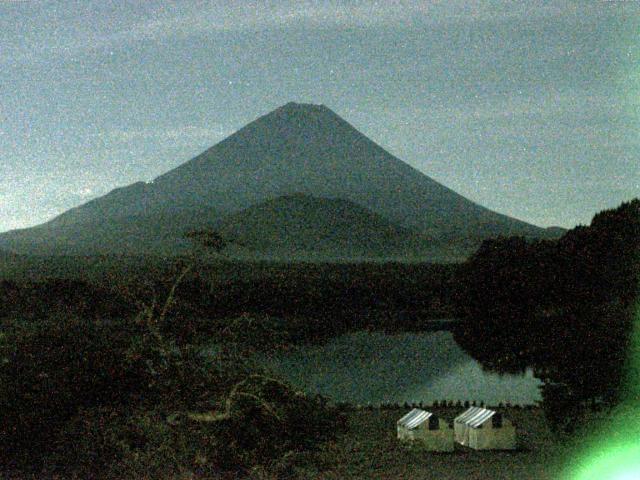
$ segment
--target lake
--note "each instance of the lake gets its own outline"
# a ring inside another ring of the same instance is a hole
[[[360,404],[401,403],[431,403],[436,400],[484,401],[488,405],[496,405],[501,402],[524,405],[532,404],[541,399],[539,389],[540,381],[532,376],[530,369],[521,375],[503,375],[486,371],[457,345],[450,331],[390,334],[375,332],[357,332],[340,336],[322,345],[295,347],[285,352],[277,352],[258,355],[258,361],[307,393],[325,395],[336,401]]]

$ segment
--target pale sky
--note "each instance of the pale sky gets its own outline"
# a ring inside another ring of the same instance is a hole
[[[77,1],[0,1],[0,231],[37,224],[109,190],[141,180],[147,181],[186,161],[259,116],[289,101],[325,104],[400,159],[470,199],[489,208],[541,226],[587,224],[595,212],[640,195],[640,2],[626,1],[396,1],[297,1],[247,2],[81,0]]]

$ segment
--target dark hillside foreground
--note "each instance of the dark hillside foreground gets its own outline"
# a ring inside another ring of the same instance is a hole
[[[343,430],[340,411],[322,399],[303,395],[233,352],[222,352],[213,358],[205,357],[189,346],[180,346],[162,336],[156,325],[163,318],[148,310],[134,320],[106,323],[56,315],[40,320],[4,320],[0,343],[0,436],[4,440],[0,453],[0,473],[19,471],[24,477],[41,478],[50,474],[63,478],[119,479],[124,478],[218,478],[222,475],[250,477],[253,470],[285,458],[289,453],[309,450]]]

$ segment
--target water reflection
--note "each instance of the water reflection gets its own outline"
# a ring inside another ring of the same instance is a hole
[[[502,375],[485,371],[456,344],[451,332],[412,333],[389,335],[382,333],[358,332],[341,336],[324,345],[297,347],[285,353],[260,354],[259,361],[306,392],[323,394],[337,401],[365,404],[420,402],[430,403],[436,400],[474,400],[493,405],[501,402],[517,404],[532,404],[541,399],[538,387],[540,383],[529,370],[523,375]]]

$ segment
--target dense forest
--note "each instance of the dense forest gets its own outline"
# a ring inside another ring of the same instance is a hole
[[[159,305],[172,289],[176,280],[184,270],[188,270],[175,289],[171,310],[162,328],[179,342],[197,342],[210,340],[224,330],[228,332],[258,318],[263,327],[274,329],[282,339],[287,338],[292,342],[319,341],[346,331],[363,329],[422,330],[432,324],[431,319],[449,318],[454,314],[453,297],[456,266],[427,264],[285,264],[217,262],[211,263],[192,258],[184,258],[162,268],[149,269],[142,275],[112,275],[90,280],[52,278],[36,280],[17,279],[0,281],[0,317],[19,316],[23,318],[47,317],[51,312],[61,310],[92,319],[132,316],[147,304]],[[266,346],[262,339],[254,339]]]
[[[456,333],[457,342],[489,368],[499,371],[519,371],[532,366],[535,374],[543,381],[543,405],[549,418],[558,430],[570,431],[576,426],[575,420],[587,408],[597,408],[615,403],[621,394],[622,382],[640,276],[640,200],[636,199],[615,209],[604,211],[594,216],[590,226],[579,226],[569,231],[557,241],[530,241],[516,237],[485,241],[480,248],[461,269],[458,303],[464,318]]]

